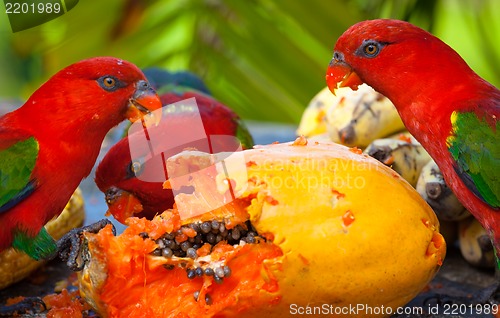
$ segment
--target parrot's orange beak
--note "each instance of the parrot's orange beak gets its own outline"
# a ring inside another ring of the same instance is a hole
[[[126,113],[126,117],[133,122],[142,119],[147,115],[151,116],[157,125],[161,117],[156,116],[153,111],[161,108],[162,104],[159,97],[156,92],[147,81],[141,80],[136,83],[136,90],[134,94],[129,101],[129,106]]]
[[[343,59],[339,59],[337,54],[334,54],[334,57],[331,61],[327,69],[326,76],[326,81],[329,88],[331,92],[335,95],[335,90],[342,87],[349,87],[354,90],[357,90],[359,85],[363,84],[363,82],[347,63],[344,62]]]
[[[127,218],[132,217],[139,213],[143,211],[143,207],[141,203],[133,194],[115,187],[110,187],[105,193],[106,202],[108,206],[108,211],[106,212],[106,216],[113,215],[114,218],[124,225]]]

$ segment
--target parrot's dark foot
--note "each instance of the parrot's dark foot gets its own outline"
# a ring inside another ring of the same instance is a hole
[[[0,317],[14,317],[23,314],[32,314],[41,313],[47,310],[46,305],[43,300],[39,297],[28,297],[15,304],[6,306],[0,306]]]
[[[82,247],[82,236],[83,232],[97,233],[107,225],[110,224],[112,225],[113,234],[116,235],[116,229],[108,219],[103,219],[99,221],[90,225],[74,229],[65,234],[61,239],[57,241],[58,250],[59,256],[67,265],[72,271],[81,271],[83,268],[86,260],[82,259],[78,260],[79,258]]]

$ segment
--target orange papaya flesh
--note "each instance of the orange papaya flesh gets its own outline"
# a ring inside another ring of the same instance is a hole
[[[183,237],[192,227],[182,226],[179,216],[174,209],[157,216],[151,221],[141,218],[129,218],[128,227],[120,236],[113,236],[111,228],[107,228],[96,234],[85,234],[91,257],[90,271],[85,272],[86,277],[80,278],[80,289],[86,299],[92,299],[91,305],[100,312],[111,317],[138,317],[144,315],[155,317],[163,315],[182,315],[187,312],[192,317],[223,315],[232,316],[253,307],[271,306],[280,300],[278,283],[272,271],[277,265],[270,261],[282,256],[281,250],[275,245],[256,235],[250,245],[242,241],[234,245],[228,244],[228,240],[222,240],[212,246],[205,242],[198,250],[207,250],[195,259],[182,255],[167,257],[161,256],[159,242],[165,239],[165,235],[170,238]],[[188,275],[197,268],[203,269],[202,275]],[[205,273],[208,268],[209,276]]]

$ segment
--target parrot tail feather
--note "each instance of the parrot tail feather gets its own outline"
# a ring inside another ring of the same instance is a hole
[[[16,249],[24,252],[32,258],[36,260],[48,260],[54,258],[57,254],[57,246],[55,241],[43,226],[39,233],[34,237],[27,235],[25,232],[18,230],[14,236],[12,246]]]

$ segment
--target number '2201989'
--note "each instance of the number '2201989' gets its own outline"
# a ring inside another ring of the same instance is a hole
[[[448,315],[458,315],[473,314],[471,315],[480,314],[491,314],[496,315],[499,311],[499,305],[495,304],[467,304],[469,305],[463,304],[443,304],[443,314]]]
[[[56,2],[57,3],[20,3],[16,2],[14,3],[7,2],[5,5],[7,14],[36,14],[34,13],[42,14],[44,13],[49,14],[53,13],[57,14],[61,12],[61,4]]]

